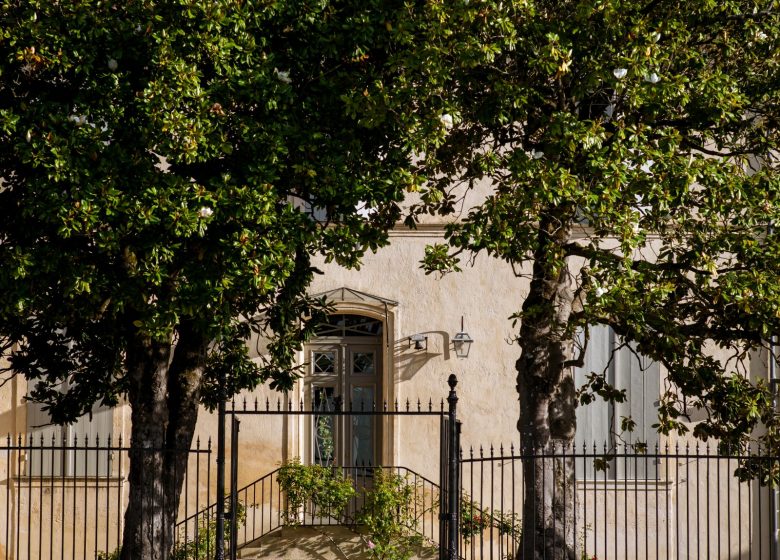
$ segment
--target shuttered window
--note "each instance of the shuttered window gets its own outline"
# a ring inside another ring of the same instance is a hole
[[[609,326],[590,326],[590,337],[583,367],[574,369],[576,387],[583,387],[590,372],[605,373],[607,382],[616,388],[625,390],[626,400],[620,403],[608,403],[598,397],[590,404],[577,407],[577,429],[575,441],[579,451],[584,447],[592,453],[594,443],[599,454],[606,448],[618,452],[618,457],[608,462],[606,479],[655,479],[657,474],[656,462],[653,457],[623,457],[624,448],[629,454],[642,450],[638,443],[646,444],[648,452],[653,453],[658,442],[658,432],[651,426],[657,422],[657,409],[660,396],[660,365],[637,353],[629,346],[623,345],[621,340]],[[581,461],[577,460],[577,478],[603,478],[605,473],[595,470],[592,460]],[[636,425],[632,432],[621,432],[621,422],[623,417],[630,417]]]
[[[39,403],[27,402],[27,444],[32,437],[32,449],[27,453],[25,473],[29,476],[93,476],[110,476],[110,462],[112,454],[106,447],[113,428],[113,409],[102,406],[95,406],[92,415],[84,415],[71,425],[63,426],[52,425],[48,414]]]

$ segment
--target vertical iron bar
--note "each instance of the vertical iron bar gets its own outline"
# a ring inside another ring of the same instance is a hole
[[[38,553],[39,557],[43,558],[43,510],[44,508],[43,503],[44,497],[43,492],[44,470],[44,458],[43,454],[44,442],[44,436],[40,435],[39,460],[40,469],[38,481],[39,485],[39,510],[38,533]],[[48,511],[51,515],[51,510]],[[50,522],[50,527],[53,525]]]
[[[95,524],[94,547],[93,554],[96,555],[99,548],[99,521],[100,517],[99,512],[99,491],[100,487],[99,474],[99,463],[100,459],[99,454],[100,442],[98,433],[95,440],[94,458],[95,466],[95,485],[94,490],[95,494],[94,499],[95,509],[94,507],[95,519]]]
[[[54,433],[52,436],[50,451],[50,479],[49,483],[50,497],[50,507],[49,509],[52,520],[52,528],[49,532],[49,556],[50,560],[54,560],[54,551],[53,547],[54,539],[53,521],[54,517],[54,496],[55,488],[54,481],[55,471],[54,448],[56,444]],[[63,527],[64,525],[64,520],[60,520]]]
[[[83,556],[84,560],[87,560],[87,538],[89,530],[88,514],[89,510],[88,501],[88,483],[87,485],[88,475],[87,467],[89,452],[89,436],[85,436],[83,451],[83,467],[82,471],[84,498],[84,507],[83,514],[84,524],[83,547]],[[79,455],[77,450],[74,459],[74,473],[77,468],[76,459]]]
[[[737,499],[739,510],[739,518],[741,519],[743,515],[743,503],[742,492],[743,482],[738,480],[737,493]],[[742,525],[740,522],[738,525],[738,535],[737,535],[739,555],[740,560],[741,560],[742,556]],[[736,461],[739,462],[739,457]]]
[[[231,414],[231,462],[230,485],[230,560],[236,560],[237,554],[237,537],[238,529],[237,525],[238,517],[238,501],[237,497],[238,479],[238,453],[239,421],[234,414]]]
[[[262,536],[265,532],[265,480],[264,478],[261,482],[260,495],[260,533]],[[272,488],[273,473],[269,479],[269,483]],[[270,522],[269,524],[269,532],[270,530]],[[270,520],[270,514],[269,517]]]
[[[117,487],[118,508],[117,506],[117,547],[121,545],[122,541],[121,534],[122,529],[121,516],[122,506],[121,492],[122,484],[118,482]],[[118,452],[119,456],[118,475],[119,480],[123,479],[124,474],[123,469],[124,450],[122,444],[123,441],[121,433],[119,439]],[[63,499],[64,501],[64,494]]]
[[[754,480],[751,479],[747,481],[748,487],[748,524],[747,526],[749,531],[746,538],[748,550],[748,559],[753,560],[753,539],[752,537],[753,521],[752,515],[753,511],[753,492]],[[748,446],[748,457],[750,454],[750,449]]]
[[[545,457],[547,444],[546,441],[541,449],[539,456],[541,460],[541,468],[542,482],[541,486],[542,490],[542,494],[540,498],[542,504],[547,504],[546,503],[546,480]],[[546,507],[543,505],[541,509],[544,516],[541,520],[542,527],[541,528],[543,559],[546,560],[547,556],[546,554],[547,550],[547,537],[546,539],[547,530]]]
[[[456,410],[458,399],[456,391],[457,379],[455,375],[451,374],[448,379],[450,390],[447,400],[449,405],[448,415],[450,424],[449,467],[448,485],[449,489],[448,510],[448,550],[449,560],[459,560],[457,533],[458,483],[458,459],[456,451],[458,447],[458,430]]]
[[[628,494],[629,490],[627,485],[625,485],[623,493],[624,509],[623,523],[625,524],[624,535],[624,550],[625,558],[629,559],[628,552],[629,545],[628,534]],[[624,443],[623,466],[623,471],[626,477],[629,470],[627,444]],[[635,527],[635,537],[636,539],[637,531]],[[616,549],[616,556],[617,554],[617,547]]]
[[[440,421],[440,462],[439,483],[440,487],[439,500],[439,560],[446,560],[447,556],[447,526],[444,517],[444,515],[447,510],[447,475],[449,462],[448,457],[448,424],[449,420],[448,416],[442,415]],[[425,515],[423,515],[423,533],[425,533]],[[431,533],[433,533],[433,524],[431,527]]]
[[[551,481],[552,493],[551,498],[552,512],[552,529],[553,541],[552,539],[553,548],[552,553],[555,558],[555,544],[556,540],[555,537],[557,528],[556,527],[557,522],[556,519],[556,482],[555,474],[556,468],[555,464],[556,460],[556,445],[553,440],[552,446],[548,443],[545,454],[549,454],[549,458],[551,465],[551,475],[552,479]]]
[[[707,487],[706,496],[707,526],[706,530],[707,548],[707,557],[711,559],[711,536],[710,532],[711,520],[711,506],[710,502],[711,488],[710,464],[712,459],[709,443],[707,443],[705,448],[706,452],[706,473]]]
[[[701,553],[701,532],[700,528],[701,510],[700,483],[701,479],[700,474],[700,455],[698,441],[695,447],[696,463],[696,542],[697,558],[702,558]]]
[[[656,441],[655,446],[655,453],[653,461],[655,466],[654,470],[655,474],[654,478],[655,498],[655,530],[657,535],[656,542],[656,552],[655,557],[659,559],[660,533],[660,513],[659,490],[659,482],[660,460],[658,444]],[[666,528],[668,529],[668,524]]]
[[[490,495],[490,503],[488,516],[489,520],[494,510],[494,495],[495,491],[494,470],[495,460],[494,453],[494,449],[491,443],[490,450],[490,483],[489,487]],[[494,556],[494,541],[492,527],[492,522],[488,528],[490,532],[488,535],[490,550],[490,559],[493,560]]]
[[[200,491],[200,474],[202,457],[201,452],[200,438],[196,438],[196,466],[195,477],[196,481],[195,488],[195,513],[194,518],[195,522],[194,527],[195,540],[196,544],[196,550],[201,551],[200,518],[201,514],[200,513],[199,497]],[[185,520],[187,517],[185,514]]]
[[[606,468],[603,471],[603,486],[602,490],[604,503],[604,535],[603,539],[604,553],[604,557],[608,559],[608,529],[609,525],[608,520],[608,484],[607,479],[609,466],[612,461],[605,461]],[[603,457],[606,458],[608,451],[607,443],[605,440],[603,448]],[[617,473],[614,473],[613,477],[617,477]],[[615,484],[616,480],[614,480]]]
[[[29,444],[27,450],[28,461],[26,466],[27,470],[28,499],[27,502],[27,554],[28,560],[31,556],[31,550],[32,532],[31,530],[32,526],[31,522],[32,508],[32,475],[33,475],[30,463],[33,457],[33,446],[34,440],[32,434],[29,437]]]
[[[721,556],[721,534],[722,530],[721,523],[721,478],[720,474],[721,470],[720,465],[721,462],[720,457],[716,457],[716,468],[717,488],[716,492],[717,516],[717,526],[716,530],[717,540],[717,555],[719,559]],[[726,531],[729,532],[728,529],[729,522],[727,521],[727,525]],[[727,514],[727,520],[730,519]],[[729,501],[727,496],[727,502]]]
[[[692,534],[690,512],[690,492],[691,488],[690,471],[690,461],[691,461],[689,444],[686,442],[685,453],[685,469],[686,491],[686,558],[690,557],[691,540]]]
[[[253,483],[253,498],[252,503],[254,506],[252,512],[252,540],[254,541],[256,537],[256,532],[257,502],[257,485]]]
[[[6,508],[5,540],[6,545],[5,554],[5,560],[8,560],[11,542],[10,541],[11,509],[10,511],[11,499],[11,483],[6,484]],[[12,442],[10,434],[7,434],[6,439],[6,472],[9,480],[11,476],[11,462]]]
[[[510,448],[511,452],[511,517],[512,523],[510,544],[511,548],[510,553],[513,558],[516,553],[516,545],[517,541],[516,528],[516,521],[515,514],[516,510],[515,497],[516,482],[515,471],[515,449],[512,444]]]
[[[649,501],[650,493],[646,485],[643,494],[644,494],[645,510],[644,517],[645,531],[645,535],[649,534]],[[648,478],[648,450],[646,449],[644,453],[644,475],[646,481]],[[649,560],[649,543],[647,538],[645,538],[645,559]],[[635,482],[635,487],[639,485]],[[656,543],[658,537],[656,533]]]
[[[470,498],[469,505],[469,515],[470,527],[473,527],[474,511],[474,463],[469,461],[470,477],[470,487],[469,494]],[[470,545],[471,559],[473,560],[475,556],[475,547],[476,535],[473,533],[470,537]],[[470,448],[470,459],[473,459],[473,448]]]
[[[670,521],[669,498],[670,491],[669,476],[669,462],[668,458],[669,452],[669,445],[667,440],[664,446],[665,455],[664,462],[664,480],[665,512],[666,550],[666,558],[670,559],[670,548],[671,544],[670,533]]]
[[[17,489],[16,496],[16,541],[16,557],[19,558],[20,554],[20,537],[21,515],[21,487]],[[23,441],[22,436],[18,436],[17,457],[17,464],[16,471],[17,477],[21,478],[22,474],[21,466],[22,446]]]
[[[574,469],[574,487],[572,491],[572,506],[574,509],[574,514],[573,525],[571,529],[574,534],[574,557],[577,557],[577,534],[577,444],[573,441],[569,444],[571,447],[571,462]],[[585,472],[584,467],[582,472]]]
[[[105,520],[105,552],[110,553],[111,550],[109,542],[110,532],[110,497],[112,457],[112,436],[110,432],[106,444],[106,465],[105,478],[106,490],[105,494],[106,498],[105,505],[106,505]]]
[[[560,462],[563,468],[562,471],[564,473],[563,480],[563,525],[562,529],[564,538],[564,551],[565,551],[567,540],[567,518],[568,518],[566,498],[567,494],[567,486],[568,472],[566,458],[566,444],[562,442]]]
[[[732,509],[731,508],[731,493],[732,495],[731,487],[728,483],[728,474],[727,477],[727,510],[729,513],[728,519],[727,548],[728,552],[727,554],[730,558],[732,553],[731,516]],[[729,468],[731,461],[730,457],[726,459],[727,473],[731,473],[731,469]],[[741,482],[737,479],[736,479],[738,486]],[[737,519],[741,518],[737,514]]]
[[[593,440],[593,521],[593,556],[599,556],[599,531],[598,516],[599,502],[597,489],[599,476],[596,467],[595,459],[598,452],[596,446],[596,440]],[[605,441],[604,448],[606,450],[607,445]]]
[[[613,512],[615,520],[613,529],[614,531],[614,551],[615,557],[617,557],[619,544],[618,543],[618,492],[618,486],[617,481],[619,460],[618,445],[617,441],[615,444],[615,457],[614,461],[615,467],[615,483],[613,491],[614,495],[614,505]],[[623,448],[624,446],[623,453],[625,457],[627,450],[627,445],[624,441]],[[624,492],[628,488],[624,483],[623,488]],[[624,471],[624,478],[626,477],[626,473]]]
[[[760,535],[762,534],[762,519],[763,515],[762,500],[763,488],[761,484],[757,483],[756,485],[757,493],[757,522],[759,538],[758,539],[758,558],[763,560],[763,540]],[[762,454],[760,442],[757,447],[757,455],[759,464],[760,466]]]
[[[634,549],[636,559],[639,559],[639,540],[638,536],[639,532],[639,518],[638,514],[639,506],[639,501],[638,484],[634,483],[634,513],[635,543]],[[639,467],[638,462],[639,458],[635,448],[632,453],[633,459],[633,465],[634,467],[633,472],[635,477],[638,477]],[[628,493],[628,488],[626,490]]]
[[[210,494],[211,482],[211,463],[212,441],[210,436],[208,442],[207,466],[206,479],[207,479],[206,492],[206,503],[209,504],[211,500]],[[211,514],[208,512],[206,520],[206,528],[207,558],[211,558],[211,534],[210,536],[211,528],[211,521],[209,518]]]
[[[224,539],[225,505],[225,447],[226,395],[225,390],[226,378],[226,374],[222,369],[219,374],[220,394],[218,405],[217,457],[216,460],[216,511],[215,560],[225,560]]]
[[[479,500],[476,500],[472,495],[472,500],[476,501],[478,513],[477,514],[481,519],[483,514],[483,509],[482,505],[484,501],[484,454],[483,449],[480,445],[480,459],[479,463],[480,467],[479,482],[480,491],[479,496]],[[480,555],[484,557],[484,531],[479,531],[480,545]],[[481,528],[481,524],[477,526]]]
[[[72,510],[72,514],[71,518],[72,522],[72,543],[71,558],[76,558],[76,532],[77,488],[77,486],[75,462],[68,460],[72,458],[67,456],[67,451],[63,450],[63,454],[66,458],[63,465],[63,469],[72,466],[71,473],[73,491]],[[74,440],[74,447],[77,447],[78,438],[77,440],[77,436]],[[65,441],[63,441],[63,446],[65,445]]]

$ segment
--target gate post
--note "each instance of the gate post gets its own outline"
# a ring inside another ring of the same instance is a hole
[[[455,375],[451,374],[448,379],[450,390],[447,400],[449,405],[448,416],[448,445],[449,449],[448,458],[448,472],[447,483],[448,489],[447,538],[447,554],[448,560],[459,560],[458,543],[458,516],[460,496],[460,486],[458,478],[459,470],[459,436],[460,428],[456,413],[458,398],[455,389],[458,380]]]
[[[238,438],[240,422],[233,413],[231,416],[231,461],[230,484],[230,560],[236,560],[237,556],[238,506],[237,490],[238,486]]]

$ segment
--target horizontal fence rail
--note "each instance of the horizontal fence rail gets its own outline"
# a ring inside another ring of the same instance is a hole
[[[526,558],[520,545],[523,529],[523,504],[526,499],[554,501],[572,513],[561,520],[574,535],[574,559],[581,560],[677,559],[770,560],[772,535],[773,501],[769,496],[777,489],[753,479],[742,481],[734,474],[741,469],[778,474],[780,457],[757,447],[743,453],[720,455],[714,447],[693,445],[656,447],[641,453],[629,445],[614,447],[589,445],[522,452],[512,446],[471,449],[461,453],[461,475],[462,495],[459,519],[461,557],[465,559],[485,559]],[[550,478],[526,486],[523,477],[523,464],[535,461]],[[574,478],[562,477],[563,487],[550,484],[564,465],[567,472],[577,472]],[[552,529],[567,532],[567,527],[552,523]],[[544,551],[552,559],[560,549]],[[537,521],[534,517],[526,526],[533,529]],[[544,489],[539,495],[528,491],[540,487]]]
[[[431,399],[424,401],[419,399],[415,401],[407,400],[400,402],[396,400],[392,402],[384,401],[380,402],[374,401],[345,399],[337,394],[332,403],[318,405],[309,405],[303,400],[296,402],[290,399],[281,399],[260,401],[256,398],[248,400],[231,401],[226,408],[226,414],[246,415],[337,415],[352,416],[371,415],[412,416],[429,415],[442,416],[447,414],[447,403],[442,399],[436,402]]]
[[[127,476],[130,448],[121,438],[101,437],[66,440],[29,436],[6,437],[0,440],[0,560],[92,560],[110,557],[120,546],[128,495]],[[186,453],[188,457],[179,509],[179,518],[190,521],[177,527],[174,557],[189,558],[182,550],[209,542],[213,549],[213,529],[205,518],[196,514],[213,501],[215,480],[212,471],[212,453],[210,440],[204,445],[198,440],[191,449],[176,449],[148,448],[139,451],[154,453]]]

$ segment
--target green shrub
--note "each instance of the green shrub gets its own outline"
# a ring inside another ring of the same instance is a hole
[[[517,514],[508,514],[498,510],[485,509],[478,503],[469,499],[468,495],[464,494],[460,506],[460,531],[467,543],[475,536],[479,535],[488,528],[496,529],[500,535],[508,535],[512,537],[514,542],[519,545],[521,534],[521,520]]]
[[[356,515],[356,522],[361,525],[367,536],[366,542],[372,558],[379,560],[408,560],[423,542],[417,530],[418,517],[414,516],[416,510],[419,516],[424,514],[424,508],[418,503],[419,497],[416,486],[410,483],[402,476],[377,468],[374,471],[372,487],[366,491],[364,506]]]
[[[300,524],[299,516],[306,504],[311,503],[318,509],[320,514],[339,518],[343,515],[350,500],[355,496],[355,490],[351,480],[346,478],[336,470],[318,465],[302,465],[297,459],[283,465],[279,470],[277,477],[281,490],[286,493],[287,503],[283,514],[285,523],[291,525],[296,525]]]

